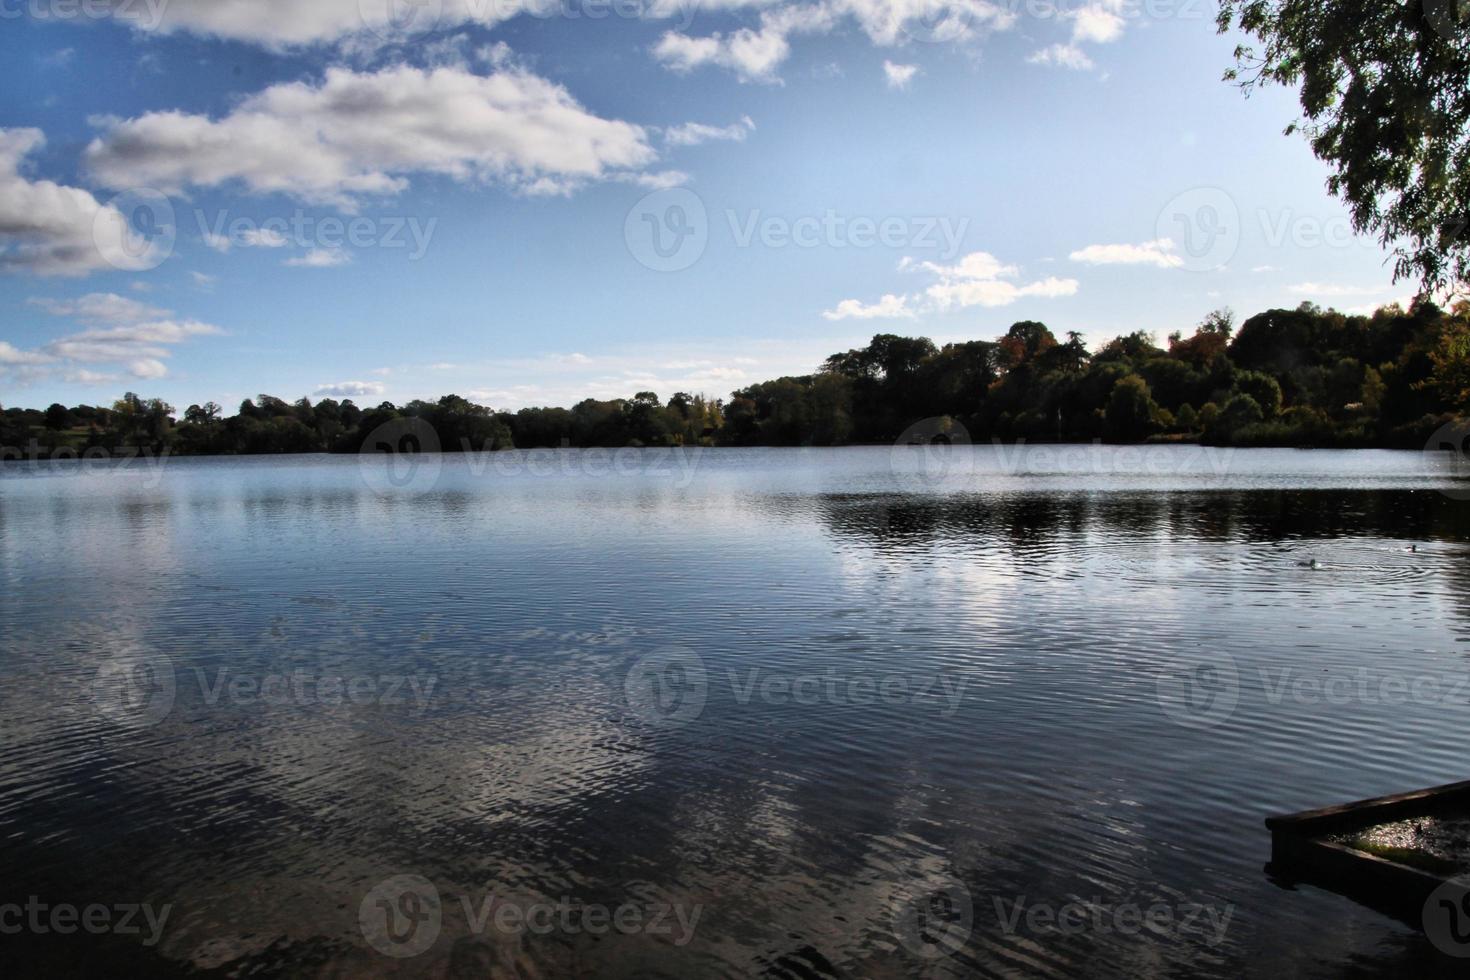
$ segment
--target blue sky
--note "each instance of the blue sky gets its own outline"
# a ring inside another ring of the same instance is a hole
[[[65,0],[0,5],[0,403],[108,402],[129,389],[182,406],[211,398],[231,408],[255,393],[400,401],[455,391],[500,408],[684,389],[719,397],[752,381],[812,370],[825,355],[889,331],[949,340],[992,337],[1024,318],[1100,341],[1129,330],[1184,331],[1220,305],[1244,315],[1308,300],[1356,311],[1409,296],[1375,243],[1353,235],[1304,139],[1281,135],[1295,115],[1295,92],[1264,90],[1247,99],[1220,79],[1238,39],[1215,34],[1212,4],[1187,0],[987,3],[983,0],[563,0],[525,12],[526,0],[424,0],[387,24],[387,0],[125,1],[82,8]]]

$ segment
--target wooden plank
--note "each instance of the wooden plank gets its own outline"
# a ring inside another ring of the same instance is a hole
[[[1408,792],[1267,818],[1265,823],[1272,833],[1272,859],[1268,870],[1274,875],[1319,885],[1419,926],[1425,902],[1448,878],[1327,839],[1325,837],[1390,822],[1432,815],[1450,806],[1470,804],[1470,780]]]
[[[1470,803],[1470,780],[1430,788],[1266,818],[1264,824],[1274,832],[1283,831],[1311,835],[1337,832],[1346,829],[1429,815],[1446,806],[1459,802]]]

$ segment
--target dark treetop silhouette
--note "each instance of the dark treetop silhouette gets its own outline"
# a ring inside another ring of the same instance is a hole
[[[452,394],[438,400],[360,408],[349,400],[287,401],[267,395],[242,402],[236,415],[223,418],[218,404],[192,405],[176,421],[173,406],[129,393],[109,408],[52,405],[44,411],[11,408],[0,415],[0,443],[10,459],[125,448],[183,455],[376,451],[371,434],[397,419],[411,417],[427,423],[444,452],[556,446],[595,447],[702,445],[765,446],[832,445],[894,441],[918,420],[941,419],[940,429],[962,426],[972,439],[1138,442],[1152,440],[1250,445],[1420,448],[1440,425],[1470,412],[1470,302],[1447,312],[1423,300],[1406,311],[1394,304],[1367,316],[1351,316],[1311,305],[1263,312],[1235,329],[1229,311],[1212,312],[1190,335],[1171,334],[1164,349],[1143,331],[1116,338],[1090,353],[1076,332],[1059,341],[1041,322],[1019,321],[998,339],[936,346],[927,339],[878,334],[865,348],[834,354],[814,374],[765,381],[733,392],[727,402],[679,392],[666,401],[645,390],[628,399],[582,401],[572,407],[497,412]]]

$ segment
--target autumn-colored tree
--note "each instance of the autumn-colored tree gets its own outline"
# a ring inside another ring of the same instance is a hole
[[[1463,412],[1470,411],[1470,324],[1464,319],[1460,319],[1441,332],[1438,344],[1428,353],[1434,368],[1430,378],[1420,386],[1430,387],[1456,411]]]
[[[1197,369],[1203,369],[1227,349],[1233,329],[1233,314],[1228,308],[1212,312],[1200,323],[1192,337],[1185,339],[1178,332],[1169,336],[1169,356],[1189,363]]]

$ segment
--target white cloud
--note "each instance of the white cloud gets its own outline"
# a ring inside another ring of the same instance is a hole
[[[292,267],[317,268],[329,268],[342,266],[351,263],[351,255],[343,249],[313,248],[302,256],[285,260],[284,265]]]
[[[189,274],[194,283],[199,287],[205,289],[212,287],[217,280],[216,276],[192,270]]]
[[[1257,274],[1266,273],[1277,271],[1276,267],[1268,264],[1266,265],[1260,265],[1252,267],[1250,271]]]
[[[1111,43],[1123,35],[1126,25],[1123,14],[1127,0],[1095,0],[1075,10],[1063,13],[1063,18],[1072,20],[1071,40],[1066,43],[1056,43],[1035,52],[1027,59],[1029,63],[1079,70],[1088,70],[1095,66],[1093,61],[1079,46],[1084,43],[1099,44]]]
[[[742,81],[777,82],[776,70],[789,54],[790,48],[785,32],[767,28],[757,31],[745,28],[726,36],[719,34],[696,38],[671,31],[664,34],[654,49],[654,56],[669,69],[683,73],[705,65],[714,65],[733,70]]]
[[[1286,288],[1291,293],[1326,298],[1338,298],[1372,296],[1387,292],[1389,287],[1379,286],[1368,286],[1320,283],[1308,281],[1291,285]]]
[[[77,276],[108,269],[141,270],[157,265],[148,243],[134,236],[126,218],[116,208],[102,204],[88,191],[43,180],[31,181],[19,173],[23,159],[45,144],[40,129],[0,129],[0,270],[20,271],[45,276]]]
[[[86,369],[78,369],[66,373],[62,379],[69,383],[87,385],[97,385],[113,383],[118,380],[117,375],[103,372],[97,372]]]
[[[222,254],[227,253],[232,249],[234,243],[228,236],[205,231],[202,236],[202,240],[206,246]]]
[[[62,300],[47,298],[31,298],[29,302],[53,315],[74,317],[83,321],[109,323],[134,323],[146,319],[166,316],[168,311],[113,293],[91,293],[74,299]]]
[[[464,35],[452,33],[464,26],[490,27],[526,13],[542,19],[564,11],[558,0],[439,0],[411,5],[385,0],[174,0],[164,3],[125,0],[96,0],[97,7],[110,9],[116,19],[144,33],[190,33],[256,43],[275,50],[322,43],[337,43],[346,54],[369,58],[390,45],[414,42],[427,64],[464,64]],[[831,30],[840,19],[854,20],[875,45],[890,47],[911,41],[965,41],[980,33],[1010,28],[1018,19],[1012,5],[986,0],[827,0],[788,4],[780,0],[655,0],[640,12],[647,20],[676,19],[685,30],[696,11],[760,10],[761,26],[702,38],[671,32],[654,49],[660,61],[680,70],[713,63],[736,71],[745,80],[773,81],[775,70],[788,54],[791,33]],[[1089,34],[1106,34],[1107,11],[1121,7],[1123,0],[1092,0],[1084,12],[1073,15]],[[511,59],[503,41],[474,51],[475,59],[498,67]]]
[[[1183,265],[1183,259],[1174,253],[1177,246],[1172,240],[1165,238],[1137,244],[1102,244],[1090,245],[1070,253],[1069,257],[1072,261],[1093,265],[1151,265],[1161,268],[1175,268]]]
[[[992,254],[976,252],[963,257],[959,263],[949,266],[926,262],[918,266],[937,277],[938,281],[925,290],[926,297],[940,312],[977,306],[988,307],[1006,306],[1026,297],[1052,298],[1076,294],[1078,287],[1077,280],[1052,277],[1021,285],[1011,281],[1020,275],[1017,267],[1000,263]]]
[[[1126,23],[1117,11],[1121,8],[1121,3],[1096,3],[1082,7],[1072,14],[1073,20],[1073,42],[1109,43],[1121,37]]]
[[[182,32],[252,42],[276,49],[326,42],[346,42],[352,51],[371,52],[389,43],[429,39],[468,25],[490,27],[525,13],[542,18],[564,10],[555,0],[437,0],[416,5],[402,5],[386,0],[173,0],[167,3],[141,3],[134,0],[96,0],[99,8],[109,7],[115,18],[141,32],[173,33]],[[830,8],[833,14],[853,18],[877,45],[891,46],[911,37],[922,40],[962,40],[988,25],[1014,23],[1015,17],[1005,6],[985,0],[829,0],[797,9]],[[648,19],[682,18],[686,25],[695,8],[722,10],[771,7],[774,0],[657,0],[642,11]],[[1115,9],[1123,0],[1102,0],[1098,8]],[[444,40],[429,40],[437,49],[447,46]]]
[[[907,317],[933,312],[941,313],[978,306],[985,307],[1007,306],[1027,297],[1052,298],[1075,295],[1079,285],[1076,280],[1051,277],[1020,284],[1014,281],[1021,275],[1018,267],[1002,263],[988,252],[974,252],[963,257],[953,266],[904,258],[898,266],[901,271],[918,271],[928,273],[935,280],[920,293],[902,295],[886,294],[876,303],[866,305],[855,299],[844,300],[822,315],[829,320]]]
[[[918,66],[914,65],[897,64],[885,59],[883,66],[886,82],[889,88],[901,90],[906,89],[919,70]]]
[[[1028,63],[1041,65],[1062,67],[1074,70],[1087,70],[1094,67],[1094,63],[1089,56],[1074,44],[1064,44],[1058,43],[1036,51],[1027,58]]]
[[[633,177],[632,182],[651,190],[659,190],[682,185],[688,182],[690,176],[683,171],[673,170],[660,171],[638,174]]]
[[[822,33],[831,29],[836,20],[833,8],[823,5],[775,7],[761,13],[759,29],[742,28],[727,34],[716,33],[706,37],[692,37],[673,31],[665,33],[653,50],[654,57],[673,71],[686,72],[705,65],[712,65],[732,70],[743,81],[778,83],[777,70],[790,54],[789,36],[801,33]]]
[[[115,19],[143,33],[188,33],[258,43],[275,49],[354,38],[368,45],[420,37],[430,32],[473,23],[491,26],[534,6],[533,1],[435,0],[431,3],[401,6],[386,0],[272,0],[170,0],[166,3],[125,0],[96,0],[97,9],[109,7]]]
[[[247,247],[269,248],[273,249],[285,247],[290,243],[288,238],[281,232],[270,228],[263,227],[244,230],[240,237],[240,243]]]
[[[749,116],[744,116],[737,122],[725,127],[719,127],[692,122],[665,130],[664,138],[667,143],[678,146],[692,146],[711,141],[730,141],[743,142],[751,132],[755,131],[755,125]]]
[[[468,50],[470,39],[467,34],[461,33],[438,38],[416,42],[418,53],[424,63],[433,66],[467,67],[470,61],[470,54]]]
[[[585,109],[563,87],[521,70],[503,70],[483,77],[455,67],[426,71],[400,65],[367,74],[332,67],[320,84],[282,83],[258,92],[221,119],[173,111],[154,112],[126,121],[111,121],[86,150],[86,161],[95,177],[108,186],[148,186],[170,191],[238,182],[255,193],[285,193],[306,201],[335,204],[350,210],[362,196],[395,194],[407,187],[409,174],[434,173],[462,180],[497,181],[531,193],[567,192],[588,181],[641,171],[657,158],[642,126],[599,117]]]
[[[360,381],[344,381],[318,385],[313,394],[318,397],[350,398],[363,397],[379,397],[385,392],[385,386],[382,382]]]
[[[171,355],[173,347],[199,337],[222,335],[221,328],[201,321],[173,319],[171,313],[112,293],[92,293],[68,300],[34,299],[30,303],[54,315],[77,319],[92,326],[60,337],[33,351],[22,351],[0,341],[0,377],[24,381],[50,375],[69,381],[92,384],[116,379],[116,374],[95,371],[78,365],[110,364],[124,368],[132,377],[151,381],[168,375],[164,360]]]
[[[874,44],[885,47],[898,45],[911,40],[926,42],[962,41],[990,31],[1009,29],[1017,20],[1012,4],[991,3],[986,0],[832,0],[836,12],[853,17]]]
[[[24,366],[46,364],[52,359],[38,352],[21,350],[16,348],[8,342],[0,341],[0,367]]]
[[[128,366],[129,373],[135,378],[152,380],[165,377],[169,370],[160,360],[148,358],[133,361]]]
[[[835,308],[823,312],[823,317],[830,320],[887,318],[910,318],[916,315],[914,311],[908,308],[907,297],[891,294],[885,294],[875,304],[865,305],[855,299],[849,299],[839,302]]]
[[[210,336],[224,334],[221,329],[213,325],[197,321],[152,320],[145,322],[113,327],[90,329],[70,337],[70,342],[80,341],[133,344],[177,344],[197,336]]]
[[[827,0],[821,3],[766,6],[764,0],[710,0],[709,6],[723,7],[762,6],[759,27],[695,37],[676,31],[666,32],[653,49],[654,57],[673,71],[686,72],[709,64],[734,71],[742,81],[780,82],[777,71],[790,54],[790,37],[802,33],[826,34],[848,19],[854,20],[876,46],[889,47],[912,41],[962,41],[987,32],[1009,29],[1018,19],[1006,6],[986,0]],[[677,6],[671,2],[660,7],[667,14],[675,12]]]
[[[684,379],[686,383],[683,387],[689,387],[691,382],[697,385],[705,382],[723,384],[737,383],[748,377],[748,373],[742,369],[730,367],[710,367],[687,374]]]
[[[1379,309],[1389,306],[1396,305],[1402,310],[1410,310],[1415,299],[1413,293],[1396,298],[1376,301],[1343,309],[1341,312],[1348,315],[1373,316]]]
[[[498,68],[510,64],[514,61],[514,53],[507,43],[503,41],[498,41],[491,44],[484,45],[475,52],[476,59],[488,66]]]

